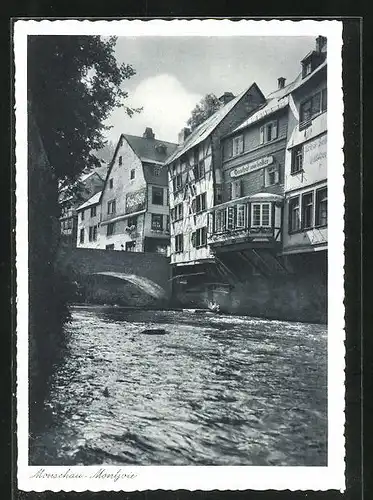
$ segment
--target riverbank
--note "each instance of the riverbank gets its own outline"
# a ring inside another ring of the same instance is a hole
[[[243,313],[243,314],[236,311],[230,311],[220,310],[219,313],[212,311],[208,308],[178,307],[172,305],[165,307],[159,307],[156,305],[144,307],[136,306],[128,306],[116,304],[85,302],[77,302],[73,303],[70,303],[70,307],[86,309],[106,308],[113,308],[128,311],[147,311],[178,312],[182,313],[187,312],[197,314],[206,314],[215,316],[216,315],[223,314],[227,316],[240,316],[255,319],[261,319],[279,321],[287,321],[289,322],[309,324],[310,321],[299,319],[292,319],[280,317],[273,315],[252,315]],[[311,323],[327,326],[327,321],[322,319],[318,321],[312,321]]]

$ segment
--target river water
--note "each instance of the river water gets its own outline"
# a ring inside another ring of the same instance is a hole
[[[30,463],[36,465],[94,465],[98,464],[177,465],[326,465],[327,421],[326,359],[327,333],[325,325],[294,323],[245,317],[170,311],[136,311],[110,307],[73,307],[73,321],[67,326],[68,346],[63,363],[58,367],[52,381],[47,406],[48,416],[30,448]],[[165,335],[143,335],[142,330],[150,327],[164,328],[169,332]]]

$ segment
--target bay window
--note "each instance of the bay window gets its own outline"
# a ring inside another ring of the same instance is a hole
[[[253,203],[251,207],[251,227],[269,227],[271,224],[271,203]]]
[[[242,205],[237,205],[236,224],[236,228],[244,228],[246,225],[246,205],[244,205],[240,204]]]

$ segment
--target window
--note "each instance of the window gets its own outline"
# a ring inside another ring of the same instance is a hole
[[[196,197],[196,213],[198,213],[206,209],[206,193],[202,193]]]
[[[80,244],[83,244],[84,242],[84,229],[83,227],[80,231]]]
[[[252,206],[252,226],[260,226],[261,218],[261,205],[259,204],[255,204],[253,205]]]
[[[222,203],[222,189],[221,185],[216,185],[215,188],[215,204],[219,204]]]
[[[131,169],[130,174],[130,180],[136,179],[135,178],[135,169]]]
[[[224,209],[220,209],[222,210],[217,210],[215,213],[215,231],[217,232],[221,232],[225,230],[226,216],[226,210]]]
[[[260,128],[260,144],[262,144],[277,139],[278,135],[278,127],[277,120],[276,120],[266,124],[261,127]]]
[[[168,214],[166,217],[166,232],[168,232],[169,234],[170,230],[170,217]]]
[[[251,227],[269,227],[271,224],[271,213],[270,209],[271,207],[270,203],[253,203],[251,213]]]
[[[151,214],[151,229],[154,230],[163,230],[163,215],[161,214]]]
[[[114,250],[114,244],[109,244],[105,246],[106,250]]]
[[[246,206],[244,205],[237,205],[236,225],[236,228],[244,228],[246,225]]]
[[[292,198],[289,199],[289,233],[299,231],[300,227],[300,213],[299,200],[299,196]]]
[[[313,192],[302,195],[302,219],[301,217],[302,225],[302,229],[308,229],[312,227],[313,227]]]
[[[107,203],[107,213],[110,214],[115,214],[116,210],[116,200],[112,200]]]
[[[327,188],[321,188],[323,189],[318,189],[316,192],[316,218],[315,222],[316,226],[326,226],[327,224]]]
[[[239,155],[239,154],[243,153],[244,149],[243,135],[239,135],[241,136],[234,137],[232,141],[233,152],[233,156]]]
[[[291,173],[291,174],[295,174],[301,172],[303,169],[303,145],[302,145],[294,148],[293,148],[292,152]]]
[[[97,214],[97,206],[93,206],[92,208],[91,206],[91,210],[90,213],[91,217],[95,217]]]
[[[176,221],[181,220],[183,217],[183,205],[182,203],[178,203],[171,212],[172,214],[173,220]]]
[[[152,186],[152,204],[155,205],[163,205],[163,189],[162,187],[158,187]]]
[[[67,228],[70,229],[73,227],[73,221],[70,217],[67,221]]]
[[[230,183],[230,199],[232,200],[241,197],[242,193],[241,192],[242,188],[242,184],[241,180],[236,180]]]
[[[122,163],[122,159],[123,161],[122,156],[119,156],[118,162],[121,167]]]
[[[322,90],[322,107],[321,105],[322,112],[326,111],[327,109],[327,90],[326,88]]]
[[[85,218],[85,210],[82,210],[81,213],[81,220],[83,221]]]
[[[310,74],[312,71],[312,62],[310,58],[309,60],[304,63],[303,66],[302,76],[303,78]]]
[[[205,164],[204,160],[202,160],[195,164],[195,165],[193,169],[195,180],[198,180],[204,177],[205,175]]]
[[[109,182],[109,188],[112,189],[113,189],[113,179],[110,179]]]
[[[324,90],[320,91],[300,104],[300,121],[299,128],[301,129],[307,125],[311,122],[312,118],[327,110],[327,89],[322,89]]]
[[[174,177],[173,180],[173,191],[176,192],[182,189],[182,176],[183,175],[179,174]]]
[[[97,225],[93,226],[90,226],[89,229],[89,240],[90,242],[95,241],[97,241]]]
[[[266,168],[265,171],[265,186],[271,186],[279,183],[279,167],[280,166],[276,165],[275,166],[271,166]]]
[[[136,228],[137,226],[137,217],[129,217],[127,220],[127,226],[129,227]]]
[[[134,241],[129,241],[131,242],[126,242],[125,245],[125,251],[130,252],[135,252],[135,248],[136,244]]]
[[[109,223],[107,226],[107,236],[110,236],[114,234],[115,230],[115,223]]]
[[[235,207],[228,207],[227,210],[227,229],[230,230],[234,229],[235,217]]]
[[[192,245],[197,248],[199,248],[207,245],[207,227],[202,227],[193,232],[191,236]]]
[[[175,253],[179,253],[183,252],[183,234],[179,234],[175,236]]]
[[[162,168],[161,166],[155,165],[153,169],[154,176],[159,176],[161,172]]]

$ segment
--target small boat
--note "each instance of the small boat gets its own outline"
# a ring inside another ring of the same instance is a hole
[[[149,335],[163,335],[168,333],[165,329],[159,328],[152,328],[150,329],[146,329],[141,332],[142,334]]]
[[[208,305],[208,309],[212,312],[216,313],[220,313],[220,305],[214,302],[209,302]]]

